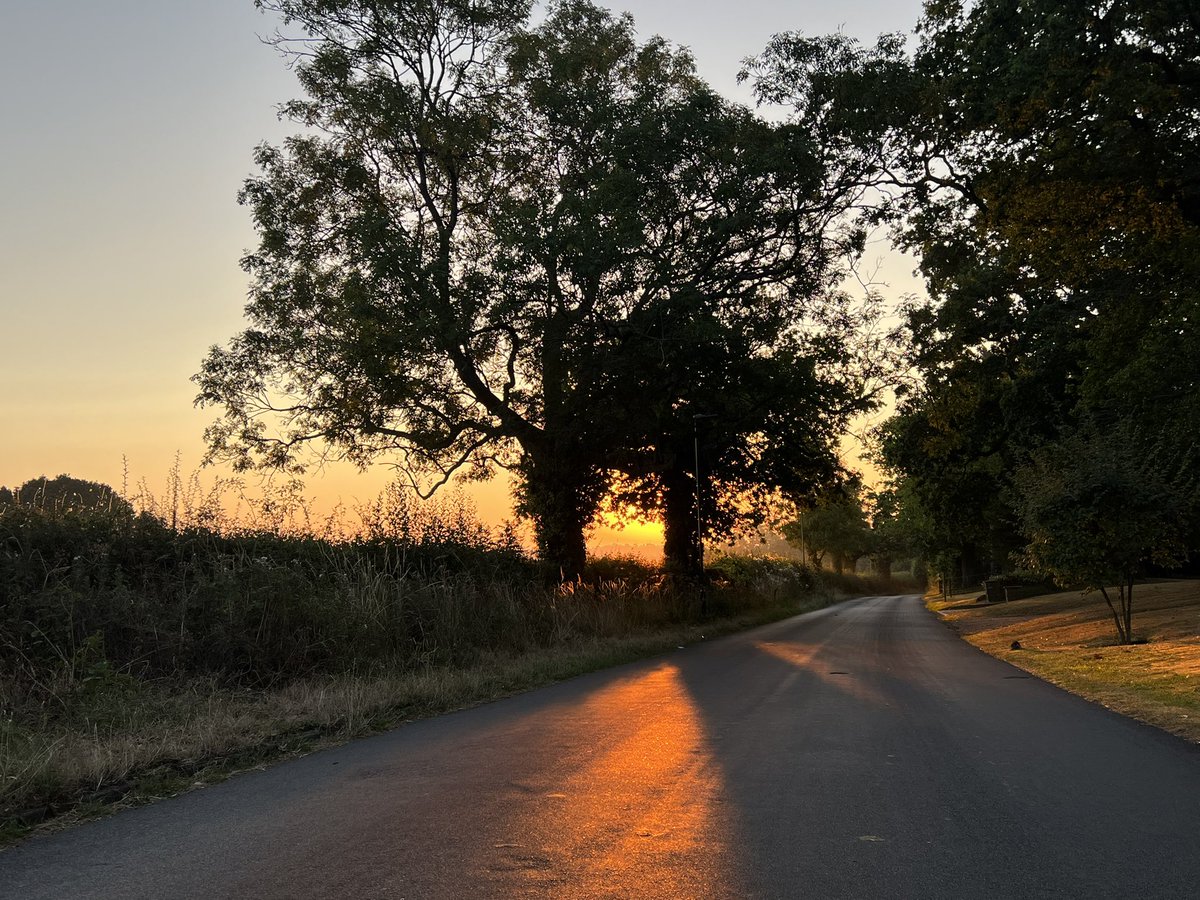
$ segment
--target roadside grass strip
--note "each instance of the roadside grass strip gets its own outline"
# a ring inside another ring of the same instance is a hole
[[[750,610],[705,621],[641,629],[629,633],[598,637],[572,636],[559,645],[520,652],[482,652],[474,665],[409,668],[378,666],[360,673],[329,674],[291,680],[272,688],[232,689],[215,679],[103,679],[69,710],[60,709],[40,719],[0,717],[0,848],[35,832],[55,830],[123,808],[141,805],[221,781],[229,776],[392,728],[402,723],[473,706],[592,671],[644,658],[825,606],[856,593],[847,579],[803,593],[756,589],[758,603]]]
[[[1006,603],[976,604],[968,595],[927,601],[927,605],[949,622],[965,639],[986,652],[1080,696],[1200,744],[1200,580],[1166,580],[1135,585],[1133,627],[1135,645],[1118,644],[1111,614],[1099,593],[1082,595],[1078,592],[1054,593]]]

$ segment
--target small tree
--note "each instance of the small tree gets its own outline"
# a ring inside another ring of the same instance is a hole
[[[1156,447],[1126,425],[1102,433],[1090,425],[1034,452],[1029,463],[1016,473],[1017,505],[1023,529],[1030,542],[1024,554],[1029,566],[1050,576],[1061,586],[1100,591],[1112,613],[1120,643],[1132,643],[1133,580],[1146,564],[1176,565],[1186,556],[1187,516],[1193,488],[1185,471],[1172,471],[1162,464]],[[1116,604],[1108,589],[1116,585]]]
[[[830,489],[824,498],[814,507],[801,511],[793,521],[782,528],[783,536],[792,544],[811,554],[814,564],[819,567],[826,555],[831,556],[834,568],[840,574],[870,550],[870,532],[859,497],[860,484],[855,480],[846,485],[840,485]]]

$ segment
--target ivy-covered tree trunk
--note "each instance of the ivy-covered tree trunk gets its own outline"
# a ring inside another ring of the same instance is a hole
[[[677,574],[695,577],[701,574],[700,547],[697,537],[695,502],[695,482],[686,472],[673,468],[665,473],[662,479],[664,534],[664,563],[668,571]]]
[[[539,557],[555,569],[564,582],[576,579],[582,574],[586,561],[585,528],[591,519],[596,505],[593,479],[586,469],[572,465],[566,455],[547,450],[528,456],[521,472],[524,477],[519,496],[521,511],[533,520]]]

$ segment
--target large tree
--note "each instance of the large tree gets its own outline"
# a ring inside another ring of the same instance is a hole
[[[304,447],[315,441],[361,465],[389,453],[417,480],[443,481],[466,463],[482,463],[516,439],[540,450],[546,438],[522,408],[529,402],[516,370],[519,352],[496,309],[504,300],[491,267],[486,214],[507,189],[505,129],[514,115],[499,87],[509,40],[525,19],[529,4],[505,2],[326,3],[315,0],[263,0],[257,5],[276,12],[305,36],[277,43],[291,58],[307,98],[286,104],[282,112],[306,130],[280,147],[260,146],[255,157],[262,172],[246,182],[239,199],[252,210],[260,245],[242,261],[252,280],[247,316],[253,324],[224,348],[213,347],[197,378],[200,403],[225,406],[225,416],[207,431],[212,455],[231,457],[238,466],[302,467]]]
[[[252,279],[249,329],[209,355],[198,378],[201,402],[225,406],[226,414],[208,433],[212,453],[244,465],[299,466],[311,441],[361,464],[387,456],[428,489],[462,472],[485,478],[497,464],[517,472],[520,504],[535,522],[541,554],[570,576],[584,563],[584,530],[611,478],[637,451],[647,428],[627,401],[665,310],[680,309],[682,319],[761,331],[755,353],[771,356],[827,282],[829,267],[847,242],[826,226],[834,214],[822,193],[821,163],[800,133],[774,128],[721,100],[696,77],[689,56],[658,39],[638,43],[631,24],[581,0],[555,3],[539,26],[526,28],[527,3],[261,0],[309,35],[295,50],[295,67],[308,98],[284,107],[307,133],[257,153],[262,172],[241,193],[254,214],[261,244],[243,262]],[[654,377],[640,384],[649,409],[674,388]],[[688,334],[671,320],[671,340]]]
[[[615,479],[614,508],[630,504],[665,518],[667,565],[688,572],[698,564],[695,498],[696,422],[704,418],[706,486],[721,485],[721,496],[765,491],[771,488],[810,489],[836,467],[832,434],[859,397],[828,371],[851,329],[844,299],[832,289],[841,262],[856,249],[856,235],[839,226],[838,216],[850,199],[825,184],[826,163],[806,131],[773,125],[721,99],[695,79],[689,59],[657,40],[637,48],[628,16],[618,19],[586,4],[557,7],[543,26],[517,39],[512,64],[533,129],[531,171],[554,171],[554,181],[523,207],[512,245],[521,251],[512,269],[549,275],[553,293],[578,295],[567,323],[581,336],[572,348],[577,394],[572,408],[589,446],[601,452],[599,465]],[[668,68],[672,76],[629,84],[597,74],[636,63],[636,70]],[[727,530],[734,504],[714,504],[701,520],[709,532]],[[804,337],[802,330],[820,329],[820,337]]]
[[[892,223],[899,244],[919,254],[933,302],[909,310],[917,384],[886,431],[884,455],[962,557],[987,556],[998,566],[1021,539],[1011,478],[1035,446],[1072,433],[1081,422],[1135,421],[1177,465],[1191,460],[1200,399],[1195,373],[1200,367],[1196,322],[1200,245],[1200,46],[1195,5],[1184,0],[1061,3],[1056,0],[981,0],[970,3],[927,2],[912,56],[895,37],[865,49],[846,37],[778,37],[754,68],[765,96],[790,101],[832,142],[851,148],[857,177],[881,190],[876,216]]]
[[[753,329],[712,317],[686,323],[704,337],[663,341],[654,352],[641,353],[634,383],[655,384],[658,390],[628,397],[635,414],[629,423],[642,430],[621,448],[615,463],[621,475],[612,496],[614,505],[628,504],[643,513],[659,515],[664,522],[664,555],[669,569],[694,573],[701,559],[700,539],[721,540],[763,524],[766,514],[780,499],[794,503],[807,502],[842,473],[836,443],[848,416],[870,404],[859,372],[846,379],[834,378],[833,366],[824,349],[795,335],[772,334],[768,342]],[[650,337],[660,341],[663,330]]]

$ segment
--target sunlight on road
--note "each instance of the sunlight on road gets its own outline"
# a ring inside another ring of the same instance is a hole
[[[575,737],[591,742],[583,764],[570,770],[562,782],[515,786],[528,794],[521,815],[508,823],[505,834],[496,836],[482,874],[487,881],[509,893],[573,897],[622,896],[697,897],[727,893],[732,834],[721,807],[722,777],[712,757],[699,715],[674,665],[665,664],[651,673],[597,693],[545,738],[551,742],[565,737],[557,729],[570,726]],[[710,865],[697,869],[695,858],[709,859]]]
[[[883,697],[860,677],[862,667],[868,664],[864,661],[857,664],[858,672],[831,669],[819,661],[818,656],[821,645],[809,645],[793,642],[773,642],[757,641],[753,643],[757,649],[785,662],[792,664],[817,679],[824,685],[846,693],[860,700],[879,705],[886,705]]]

